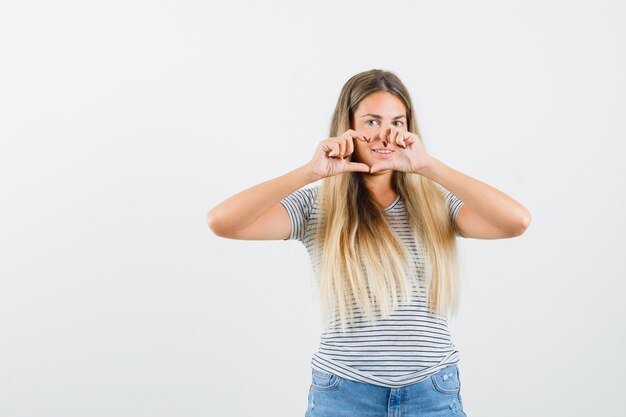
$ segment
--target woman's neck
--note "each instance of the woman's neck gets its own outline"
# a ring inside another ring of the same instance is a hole
[[[392,185],[393,171],[391,171],[372,174],[364,174],[363,177],[364,184],[373,195],[376,203],[381,207],[384,208],[388,207],[395,199],[397,195]]]
[[[383,195],[391,193],[395,193],[394,192],[392,184],[393,176],[393,171],[389,169],[389,171],[372,174],[363,174],[362,176],[364,184],[373,194],[378,195]]]

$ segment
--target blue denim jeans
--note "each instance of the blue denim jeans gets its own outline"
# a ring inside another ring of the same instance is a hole
[[[351,380],[312,368],[312,382],[309,390],[308,401],[308,406],[305,417],[450,417],[467,417],[463,409],[460,390],[460,379],[457,364],[451,364],[441,369],[436,373],[419,382],[398,388],[389,388]]]

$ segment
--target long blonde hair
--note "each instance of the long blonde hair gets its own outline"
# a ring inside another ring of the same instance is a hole
[[[347,328],[348,322],[354,320],[356,311],[361,310],[370,322],[376,320],[375,308],[384,316],[397,308],[399,292],[403,303],[411,298],[409,287],[411,282],[420,285],[415,266],[404,243],[394,232],[385,217],[384,212],[374,201],[373,196],[363,181],[362,173],[350,172],[323,178],[319,194],[320,219],[317,226],[316,242],[320,242],[319,251],[321,267],[320,293],[323,318],[338,317],[343,333]],[[407,217],[417,245],[420,240],[425,249],[424,268],[428,310],[434,314],[449,312],[455,315],[458,307],[460,283],[456,239],[450,223],[448,208],[443,193],[432,180],[417,174],[394,171],[392,185],[394,191],[404,200]],[[393,72],[373,69],[355,75],[346,82],[342,89],[332,116],[329,137],[336,137],[351,128],[355,109],[364,98],[371,93],[381,91],[392,93],[404,103],[407,113],[407,129],[421,137],[416,121],[413,104],[407,89]],[[356,162],[355,152],[349,158]]]

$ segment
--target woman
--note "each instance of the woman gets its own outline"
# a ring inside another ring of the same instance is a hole
[[[332,119],[329,138],[319,143],[310,162],[286,174],[244,190],[221,203],[207,214],[207,224],[216,235],[234,239],[298,239],[305,245],[309,253],[320,293],[324,325],[319,351],[312,357],[312,381],[309,392],[307,416],[363,416],[367,415],[440,416],[464,415],[460,391],[459,356],[451,340],[447,325],[447,314],[456,314],[459,296],[459,274],[456,237],[487,239],[509,238],[521,235],[529,225],[532,216],[526,208],[505,194],[486,184],[455,170],[427,153],[419,132],[412,102],[407,89],[394,73],[375,69],[355,75],[343,86]],[[304,187],[319,180],[322,184]]]

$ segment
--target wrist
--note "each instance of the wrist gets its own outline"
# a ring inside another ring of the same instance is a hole
[[[310,183],[314,182],[320,179],[321,179],[321,177],[315,174],[308,163],[298,168],[301,174],[307,182],[307,184]]]
[[[440,161],[432,156],[428,156],[426,160],[426,164],[416,173],[432,180],[436,173],[439,167]]]

